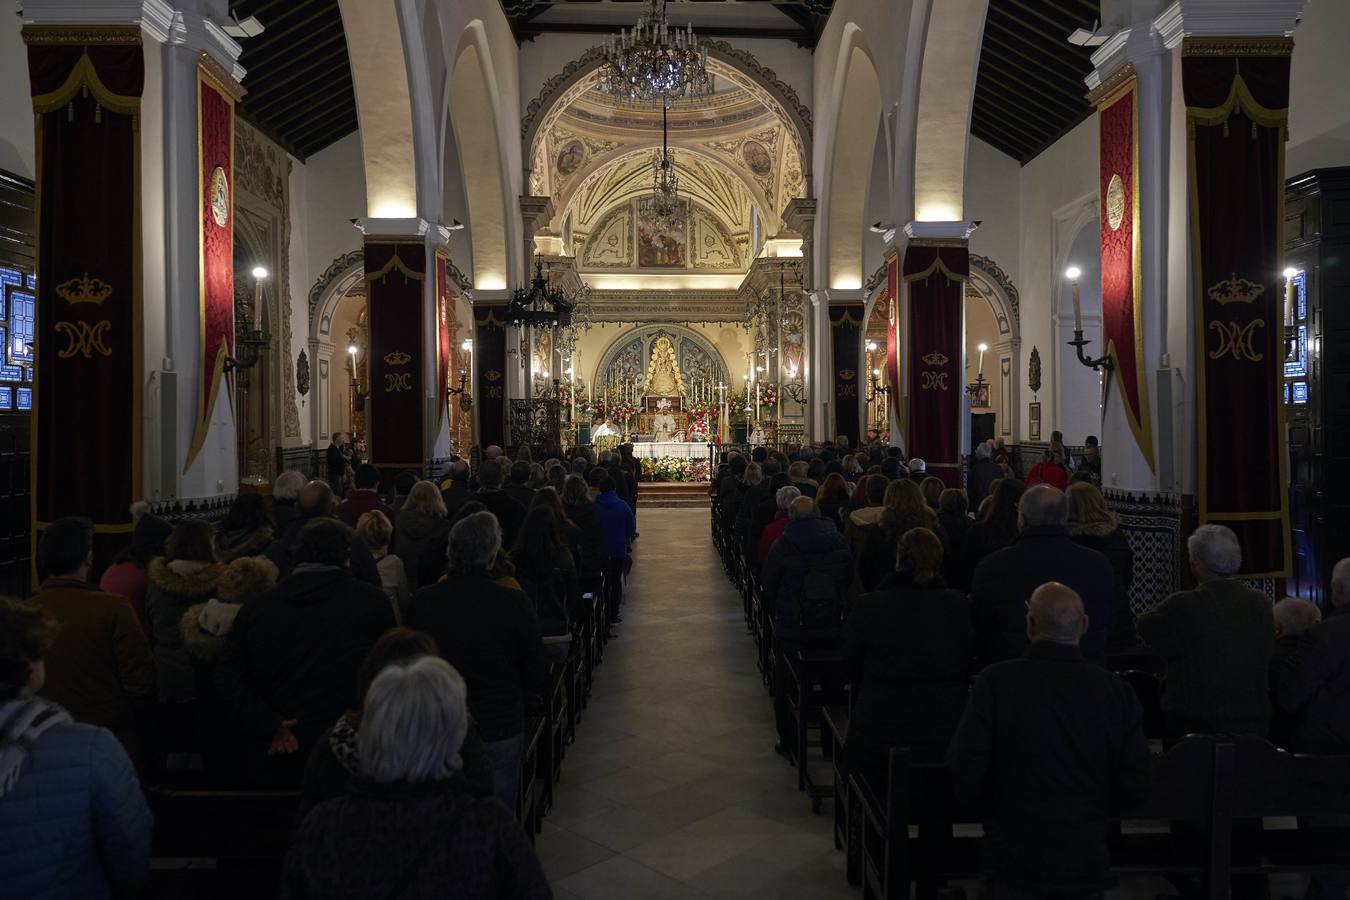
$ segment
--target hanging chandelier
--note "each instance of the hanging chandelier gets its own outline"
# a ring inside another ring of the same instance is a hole
[[[688,205],[680,199],[678,177],[675,170],[674,159],[668,145],[667,109],[663,103],[663,144],[660,156],[653,158],[653,189],[651,194],[639,201],[639,209],[642,219],[657,231],[669,232],[682,230],[687,216]]]
[[[514,325],[520,327],[526,326],[551,329],[566,328],[571,324],[574,305],[562,289],[553,287],[544,276],[541,259],[536,256],[536,270],[530,289],[522,287],[515,290],[508,308],[508,320]]]
[[[713,92],[713,80],[707,69],[707,50],[693,34],[691,25],[683,29],[669,27],[666,11],[666,0],[646,0],[647,8],[632,30],[621,30],[619,37],[611,36],[604,46],[605,63],[599,86],[600,90],[620,100],[647,101],[707,96]]]

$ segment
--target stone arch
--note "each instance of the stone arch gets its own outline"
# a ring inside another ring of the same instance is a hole
[[[821,257],[825,263],[826,284],[832,289],[855,290],[863,286],[863,231],[869,185],[872,174],[877,130],[881,122],[881,102],[880,81],[862,30],[852,22],[846,24],[834,82],[834,129],[825,164],[826,189],[823,193],[822,228],[818,229]]]
[[[331,332],[333,318],[340,303],[345,299],[364,295],[364,251],[356,248],[334,259],[311,288],[308,295],[308,334],[307,349],[311,365],[311,385],[309,409],[311,444],[318,448],[332,431],[329,419],[330,398],[334,383],[344,383],[334,370],[333,358],[339,350]]]
[[[516,211],[511,207],[514,197],[497,122],[502,101],[493,72],[493,60],[482,20],[474,20],[465,27],[447,82],[446,96],[451,112],[450,121],[461,165],[469,219],[469,230],[474,286],[480,289],[503,290],[521,269],[520,250],[512,237]]]
[[[760,63],[752,53],[723,41],[703,40],[709,59],[722,64],[729,79],[748,91],[777,114],[787,127],[802,165],[807,191],[811,190],[812,115],[791,86],[780,80],[774,71]],[[521,123],[522,147],[527,159],[527,170],[535,164],[537,142],[571,101],[588,87],[593,75],[603,62],[603,46],[595,46],[564,66],[562,70],[544,83],[538,95],[528,103]]]
[[[914,135],[914,221],[961,221],[964,217],[964,191],[972,101],[982,43],[988,0],[944,0],[930,4],[924,39],[916,113],[917,125]]]
[[[598,385],[600,376],[607,371],[618,355],[635,339],[643,342],[642,364],[644,371],[649,359],[650,344],[657,334],[663,332],[682,341],[692,342],[720,367],[719,378],[728,384],[730,368],[721,352],[706,338],[688,327],[669,323],[651,323],[624,330],[606,345],[592,377]]]

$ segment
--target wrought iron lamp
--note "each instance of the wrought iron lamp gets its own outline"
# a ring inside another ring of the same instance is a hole
[[[646,8],[634,27],[608,39],[604,46],[605,64],[600,83],[600,90],[619,100],[644,101],[705,96],[713,92],[713,80],[707,69],[707,52],[688,25],[684,30],[669,27],[665,0],[646,0]]]
[[[1071,284],[1074,313],[1074,340],[1067,343],[1075,348],[1077,357],[1080,363],[1094,370],[1112,371],[1114,365],[1110,357],[1106,355],[1098,358],[1090,358],[1085,352],[1085,348],[1090,342],[1084,339],[1081,316],[1080,290],[1078,280],[1082,271],[1076,266],[1070,266],[1065,273],[1065,277],[1069,279]]]
[[[266,351],[270,344],[270,337],[263,332],[261,322],[261,312],[263,301],[263,282],[268,278],[268,269],[257,265],[252,271],[254,282],[254,296],[250,313],[251,327],[242,338],[236,341],[236,356],[226,356],[224,363],[224,371],[243,371],[253,368],[266,355]]]
[[[574,305],[562,289],[553,287],[544,276],[541,259],[536,257],[535,274],[530,288],[516,288],[508,308],[508,320],[518,327],[534,327],[554,329],[567,327],[571,324]]]
[[[662,232],[679,231],[687,218],[687,207],[680,198],[678,177],[675,170],[674,159],[668,145],[668,106],[663,102],[662,108],[663,122],[663,143],[661,155],[653,158],[653,192],[639,202],[643,217],[652,227]]]
[[[983,363],[984,355],[988,348],[988,344],[980,343],[977,348],[980,354],[976,380],[965,387],[965,392],[973,398],[978,399],[982,391],[988,384],[983,374]]]

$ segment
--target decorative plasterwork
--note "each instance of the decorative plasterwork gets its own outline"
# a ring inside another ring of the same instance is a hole
[[[738,291],[592,291],[591,304],[595,322],[739,322],[744,319],[746,306]]]
[[[969,257],[972,278],[979,280],[982,275],[988,281],[997,286],[1007,300],[1015,328],[1020,322],[1020,295],[1018,289],[1004,270],[994,261],[987,257],[972,253]]]
[[[316,316],[320,311],[320,305],[326,296],[336,292],[340,296],[348,296],[355,288],[364,293],[364,253],[362,249],[356,249],[348,252],[334,259],[312,286],[308,294],[308,316],[309,332],[312,337],[318,336]]]

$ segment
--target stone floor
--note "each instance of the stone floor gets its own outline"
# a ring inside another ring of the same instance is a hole
[[[566,757],[554,808],[546,819],[536,847],[559,900],[586,898],[664,900],[668,898],[850,898],[858,896],[843,880],[843,855],[832,849],[829,808],[813,817],[808,800],[797,791],[794,770],[774,752],[773,708],[756,669],[753,643],[745,630],[740,598],[727,580],[708,535],[708,510],[642,509],[624,620],[597,674],[593,697]]]

